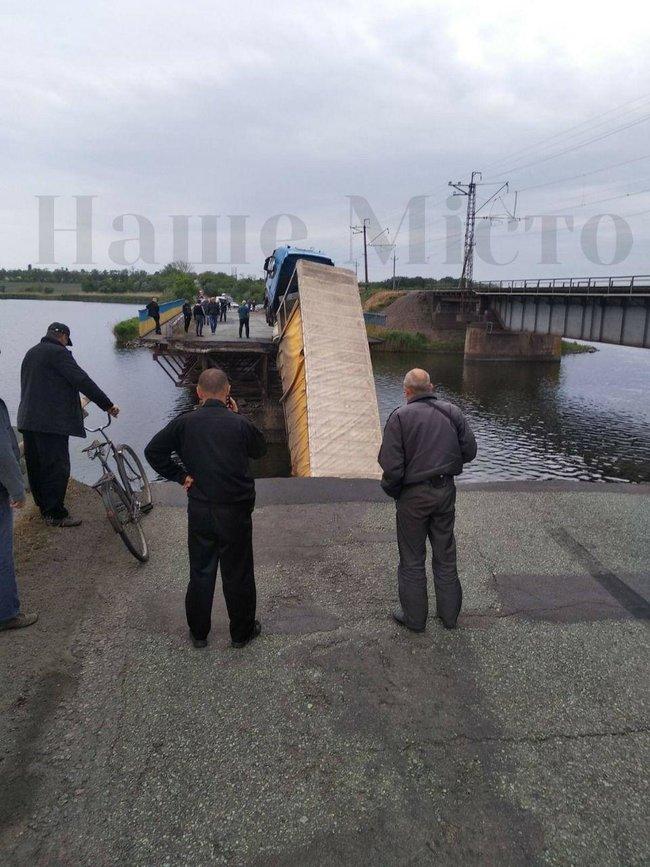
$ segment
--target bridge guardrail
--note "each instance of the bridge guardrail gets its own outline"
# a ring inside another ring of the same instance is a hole
[[[629,275],[625,276],[550,278],[533,278],[491,281],[475,281],[472,285],[472,291],[476,294],[485,294],[518,295],[525,294],[598,295],[631,296],[641,294],[650,294],[650,275]]]

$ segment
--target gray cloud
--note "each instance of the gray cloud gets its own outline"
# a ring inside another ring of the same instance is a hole
[[[445,274],[443,233],[447,181],[484,167],[486,179],[513,165],[509,175],[514,189],[578,174],[649,153],[647,123],[528,168],[515,168],[581,140],[570,132],[509,161],[503,157],[593,117],[582,138],[650,114],[650,97],[597,120],[603,113],[650,93],[647,56],[648,14],[624,0],[613,17],[586,3],[546,3],[542,12],[503,0],[491,4],[430,2],[331,4],[193,2],[184,8],[167,2],[117,3],[10,3],[1,23],[4,35],[0,93],[3,197],[0,206],[2,264],[21,265],[37,259],[36,195],[57,194],[62,224],[72,216],[72,195],[96,194],[95,259],[106,266],[113,216],[133,212],[145,215],[157,226],[158,262],[171,258],[169,214],[249,214],[249,272],[260,265],[259,230],[268,216],[285,212],[298,214],[309,227],[309,244],[325,247],[340,261],[348,257],[348,194],[366,196],[381,222],[395,230],[407,201],[414,195],[431,195],[426,233],[429,262],[408,266],[404,244],[397,249],[402,273]],[[622,271],[646,270],[648,193],[592,206],[587,203],[645,189],[650,160],[558,185],[521,192],[520,213],[539,213],[577,202],[576,223],[604,210],[629,213],[636,243]],[[499,274],[603,271],[585,258],[573,232],[560,238],[561,267],[539,265],[539,236],[507,233],[502,223],[493,227],[495,258],[505,260],[518,250],[518,259]],[[73,263],[69,238],[56,239],[61,263]],[[494,267],[477,263],[477,277],[494,275]],[[388,270],[372,257],[372,274],[381,277]],[[603,230],[603,249],[614,241],[609,227]]]

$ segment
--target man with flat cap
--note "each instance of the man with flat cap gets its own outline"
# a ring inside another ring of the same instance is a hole
[[[474,435],[460,408],[435,397],[428,372],[415,368],[406,374],[403,388],[406,404],[393,411],[387,422],[378,459],[383,471],[382,486],[386,493],[396,500],[397,534],[399,553],[398,580],[399,604],[393,613],[394,619],[412,631],[420,632],[425,629],[428,613],[427,580],[425,566],[427,537],[431,544],[437,615],[446,629],[455,629],[462,602],[462,588],[458,577],[454,531],[456,490],[453,478],[462,472],[463,465],[476,457],[477,448]]]
[[[54,321],[48,328],[46,335],[26,353],[21,369],[21,399],[18,411],[17,425],[23,436],[27,474],[32,495],[46,523],[60,527],[72,527],[80,525],[82,520],[71,517],[64,503],[70,472],[70,463],[68,441],[70,436],[86,437],[80,398],[80,393],[113,416],[117,416],[120,410],[77,363],[66,347],[72,346],[69,326]]]

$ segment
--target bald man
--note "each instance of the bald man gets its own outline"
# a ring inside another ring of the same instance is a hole
[[[463,465],[475,458],[477,450],[474,434],[459,407],[435,397],[428,372],[414,368],[406,374],[403,387],[406,404],[393,411],[387,422],[378,459],[383,470],[382,487],[396,502],[399,557],[398,576],[399,605],[392,614],[395,620],[412,631],[419,632],[425,630],[428,613],[428,601],[425,563],[427,537],[431,543],[433,572],[438,617],[446,628],[455,629],[462,602],[462,590],[457,571],[454,530],[456,493],[454,477],[462,472]]]
[[[166,479],[177,482],[185,488],[188,498],[188,540],[190,575],[185,602],[187,620],[193,645],[198,648],[205,648],[211,627],[211,614],[217,571],[221,567],[222,586],[230,621],[231,645],[240,649],[261,633],[261,624],[255,619],[256,603],[252,540],[252,515],[255,498],[255,484],[250,471],[249,459],[263,456],[267,448],[264,436],[251,421],[239,414],[237,404],[231,396],[228,378],[222,369],[212,368],[202,372],[197,383],[197,393],[200,404],[195,410],[181,415],[156,434],[145,449],[145,456],[152,467]]]

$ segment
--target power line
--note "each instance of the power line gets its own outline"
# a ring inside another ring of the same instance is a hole
[[[650,153],[643,156],[617,163],[608,165],[594,170],[559,179],[549,181],[538,184],[518,188],[517,192],[524,192],[574,180],[593,175],[607,170],[624,166],[650,158]]]
[[[534,143],[517,150],[488,164],[485,168],[491,168],[501,163],[519,156],[529,151],[534,150],[540,146],[559,138],[566,137],[568,133],[574,133],[568,137],[572,138],[587,131],[586,129],[579,132],[572,132],[575,130],[580,130],[581,127],[596,127],[601,126],[610,121],[600,121],[594,125],[594,121],[612,114],[616,115],[624,109],[635,103],[644,103],[650,101],[650,95],[646,95],[626,102],[609,110],[594,115],[581,122],[541,139]]]
[[[600,141],[633,127],[650,119],[650,114],[649,114],[602,134],[570,146],[554,153],[529,162],[519,166],[511,166],[503,171],[504,174],[520,171],[531,166],[539,164],[566,154],[586,146],[595,142]]]

